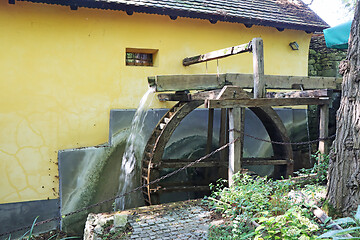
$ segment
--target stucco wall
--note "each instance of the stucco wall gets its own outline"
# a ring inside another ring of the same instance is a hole
[[[147,89],[147,76],[162,74],[185,74],[206,73],[206,64],[201,64],[184,68],[181,63],[184,57],[249,42],[253,37],[262,37],[264,41],[265,55],[265,74],[286,75],[307,75],[308,49],[311,35],[302,31],[288,30],[280,32],[274,28],[255,26],[248,28],[241,24],[219,22],[213,25],[209,21],[179,18],[173,22],[169,17],[134,13],[131,17],[124,12],[81,8],[74,12],[67,7],[23,2],[10,5],[4,0],[0,0],[0,90],[0,203],[5,203],[58,198],[58,177],[57,150],[97,145],[108,141],[109,109],[119,109],[136,108],[141,97]],[[155,67],[143,67],[125,66],[125,51],[126,47],[159,49]],[[252,57],[249,53],[219,60],[219,72],[231,72],[252,73]],[[217,73],[217,62],[208,63],[207,73]],[[300,51],[292,51],[288,44],[293,41],[297,41],[300,46]],[[153,107],[165,108],[170,105],[155,103]]]

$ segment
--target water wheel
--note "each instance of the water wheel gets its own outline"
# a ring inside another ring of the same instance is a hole
[[[187,164],[186,162],[182,163],[164,162],[162,158],[164,151],[166,145],[175,129],[188,114],[204,103],[204,101],[188,101],[184,102],[180,101],[171,108],[160,120],[153,131],[145,147],[142,163],[142,183],[146,184],[160,177],[160,170],[164,168],[178,168]],[[264,126],[271,140],[279,142],[290,142],[284,125],[277,113],[270,107],[254,107],[249,108],[260,120]],[[166,192],[183,191],[200,191],[209,190],[209,183],[202,185],[196,185],[190,186],[179,183],[178,185],[166,186],[160,182],[149,186],[143,189],[143,193],[146,203],[150,205],[160,203],[159,195]],[[289,160],[287,164],[280,165],[275,167],[275,171],[284,176],[286,176],[292,173],[292,166],[293,153],[290,145],[282,145],[272,144],[273,151],[276,158]],[[203,165],[202,167],[216,167],[220,166],[221,162]]]

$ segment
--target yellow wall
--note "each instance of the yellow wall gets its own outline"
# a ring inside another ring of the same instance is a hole
[[[265,74],[307,75],[307,58],[310,35],[302,31],[288,30],[280,32],[273,28],[256,26],[248,28],[241,24],[219,22],[213,25],[209,21],[180,18],[174,21],[167,16],[136,14],[129,16],[125,12],[82,8],[73,12],[68,7],[20,2],[10,6],[7,0],[0,0],[0,159],[0,203],[58,198],[58,185],[57,150],[95,145],[107,142],[108,136],[109,110],[119,108],[136,108],[140,98],[147,89],[147,76],[169,74],[190,74],[206,72],[205,63],[184,68],[181,63],[184,57],[245,43],[256,37],[262,37],[264,41],[265,55]],[[125,66],[125,52],[126,47],[159,49],[156,67],[143,67]],[[244,54],[219,60],[219,72],[231,72],[252,73],[252,54]],[[301,51],[292,51],[288,45],[292,41],[298,41]],[[208,73],[217,73],[216,61],[208,64]],[[155,107],[168,107],[157,103]]]

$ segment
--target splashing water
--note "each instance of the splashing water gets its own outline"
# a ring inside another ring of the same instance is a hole
[[[149,98],[150,94],[155,92],[155,87],[151,87],[153,88],[149,88],[142,98],[132,120],[130,132],[126,142],[125,152],[124,153],[122,159],[121,169],[119,179],[119,185],[118,196],[138,186],[138,181],[136,181],[136,176],[137,166],[140,166],[141,162],[136,160],[141,158],[141,154],[143,149],[141,149],[144,145],[144,138],[142,134],[142,130],[144,126],[144,122],[148,112],[148,109],[152,103],[153,97]],[[124,210],[125,208],[131,200],[133,194],[127,196],[116,199],[116,208],[119,210]]]

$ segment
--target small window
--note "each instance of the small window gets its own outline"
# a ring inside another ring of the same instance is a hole
[[[126,65],[129,66],[154,66],[154,57],[158,50],[150,49],[139,49],[127,48],[126,51]]]

